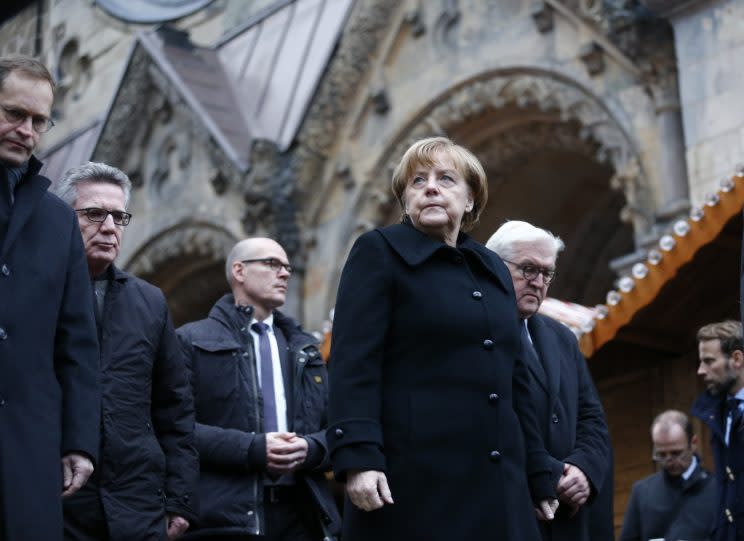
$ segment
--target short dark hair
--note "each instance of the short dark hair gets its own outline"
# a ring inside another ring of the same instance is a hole
[[[693,435],[693,429],[692,424],[688,416],[680,410],[666,410],[656,416],[652,423],[651,428],[652,438],[655,427],[658,427],[665,431],[675,424],[681,427],[685,432],[687,437],[688,443],[691,442]]]
[[[729,358],[735,350],[744,351],[742,336],[742,326],[741,322],[734,320],[726,320],[721,322],[713,323],[706,325],[699,329],[697,336],[697,342],[718,339],[720,342],[721,352]]]
[[[0,91],[2,91],[5,80],[12,72],[17,71],[29,77],[46,81],[50,84],[53,94],[56,86],[53,76],[45,65],[37,59],[26,55],[10,55],[8,56],[0,57]]]

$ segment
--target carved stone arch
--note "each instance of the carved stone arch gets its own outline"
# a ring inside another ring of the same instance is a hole
[[[213,224],[201,222],[184,222],[163,231],[145,242],[131,257],[125,266],[126,270],[143,278],[161,288],[167,298],[173,319],[176,325],[205,317],[213,304],[220,296],[228,291],[224,268],[224,261],[229,251],[239,239],[234,234],[222,227]]]
[[[398,211],[387,181],[380,184],[379,179],[389,179],[393,169],[407,147],[417,139],[434,135],[459,135],[454,139],[470,149],[472,136],[465,130],[484,115],[511,111],[518,121],[502,130],[511,141],[519,137],[519,125],[534,120],[550,125],[553,135],[571,140],[567,150],[583,155],[606,172],[606,186],[621,192],[620,205],[617,199],[602,201],[603,209],[612,212],[634,228],[622,248],[631,251],[633,238],[641,238],[653,228],[653,216],[648,184],[637,149],[620,122],[601,99],[575,81],[555,72],[526,67],[488,72],[459,84],[422,107],[413,120],[399,129],[359,187],[351,213],[355,221],[348,230],[350,235],[342,245],[346,254],[351,243],[362,232],[394,220]],[[507,153],[503,159],[506,164],[511,158]],[[571,137],[563,131],[572,131]]]

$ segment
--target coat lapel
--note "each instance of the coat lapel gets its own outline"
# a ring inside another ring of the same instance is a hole
[[[528,321],[528,328],[533,339],[533,343],[544,368],[547,380],[547,391],[551,400],[551,407],[558,398],[558,394],[560,382],[560,371],[562,360],[559,356],[561,350],[553,332],[544,322],[541,315],[535,313]]]
[[[9,220],[7,233],[2,248],[0,255],[0,259],[5,259],[10,249],[24,227],[29,220],[51,183],[47,179],[36,174],[40,166],[40,162],[36,162],[38,166],[33,163],[30,165],[29,172],[16,189],[14,202]],[[38,219],[43,220],[43,215]]]

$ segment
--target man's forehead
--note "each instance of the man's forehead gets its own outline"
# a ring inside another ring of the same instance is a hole
[[[264,239],[256,239],[256,241],[247,243],[244,248],[244,258],[263,258],[274,257],[283,260],[287,260],[287,255],[282,247],[277,243],[273,241],[264,241]]]
[[[544,266],[549,266],[555,264],[555,257],[552,246],[548,242],[538,241],[529,242],[525,241],[518,241],[513,244],[514,251],[520,263],[526,260],[537,263]]]
[[[34,113],[43,114],[48,114],[47,108],[50,109],[53,102],[54,96],[51,84],[47,80],[31,76],[19,71],[15,70],[6,76],[0,89],[0,96],[11,105],[20,106]]]
[[[713,339],[701,340],[699,343],[699,349],[702,354],[712,355],[716,355],[721,352],[721,340],[717,338]]]

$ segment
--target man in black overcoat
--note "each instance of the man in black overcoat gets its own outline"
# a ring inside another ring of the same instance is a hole
[[[634,483],[624,518],[620,541],[646,541],[650,539],[664,539],[668,541],[708,540],[715,512],[716,492],[714,477],[704,469],[696,453],[698,438],[694,433],[689,418],[682,411],[668,410],[658,415],[652,423],[651,434],[654,448],[652,458],[661,467],[658,472]]]
[[[82,486],[92,472],[98,452],[99,398],[97,373],[98,353],[90,287],[75,213],[47,189],[51,182],[38,174],[42,164],[32,154],[42,134],[54,125],[49,119],[53,100],[53,79],[45,67],[34,59],[26,57],[0,57],[0,541],[58,541],[62,539],[62,495],[69,495]]]
[[[610,504],[607,509],[587,508],[612,475],[610,441],[605,417],[585,360],[579,349],[576,337],[566,326],[537,312],[555,275],[557,256],[564,246],[562,241],[547,231],[520,221],[508,221],[489,239],[487,246],[499,255],[511,272],[520,316],[524,356],[533,379],[531,389],[545,447],[552,459],[552,476],[561,505],[553,522],[541,521],[541,531],[545,541],[590,541],[590,513],[599,513],[609,526],[613,519]],[[607,503],[611,498],[602,498]]]
[[[158,288],[117,268],[114,263],[119,251],[123,232],[132,217],[126,210],[131,188],[130,179],[121,171],[105,164],[89,162],[67,172],[55,187],[55,192],[77,212],[95,299],[94,306],[101,353],[100,375],[102,394],[101,445],[99,467],[85,487],[64,502],[65,541],[162,541],[179,537],[196,518],[196,488],[198,476],[198,458],[194,443],[194,406],[187,371],[164,296]]]
[[[711,434],[711,448],[714,456],[717,493],[715,516],[712,526],[711,540],[716,541],[744,541],[744,423],[741,419],[744,415],[744,350],[741,321],[728,320],[703,326],[697,333],[699,356],[698,375],[704,379],[707,390],[698,397],[692,407],[692,414],[708,426]]]

